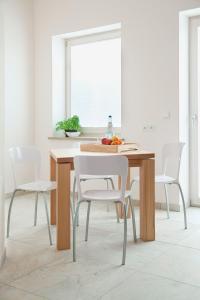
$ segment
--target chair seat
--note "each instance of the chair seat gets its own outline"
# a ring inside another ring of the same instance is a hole
[[[173,183],[177,180],[172,177],[164,175],[156,175],[155,178],[155,183]],[[139,176],[138,176],[136,177],[135,177],[133,181],[139,181]]]
[[[91,175],[81,175],[80,178],[80,180],[84,181],[85,180],[91,180],[106,179],[104,180],[113,178],[113,176],[109,175],[105,176],[107,175],[95,175],[97,176]]]
[[[82,194],[82,198],[83,200],[104,201],[121,201],[120,196],[120,192],[115,190],[91,190],[87,191]],[[126,191],[125,196],[125,198],[129,197],[131,195],[131,191]]]
[[[156,175],[155,178],[155,182],[158,183],[172,183],[176,181],[177,180],[172,177],[164,175]]]
[[[20,185],[16,188],[19,190],[28,191],[41,192],[45,192],[53,190],[57,189],[56,188],[56,182],[52,181],[34,181],[36,182],[32,182]]]

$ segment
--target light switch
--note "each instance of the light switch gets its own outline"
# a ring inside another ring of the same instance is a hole
[[[167,120],[171,119],[171,113],[169,112],[163,115],[163,119]]]
[[[151,124],[147,124],[143,126],[143,131],[146,132],[150,132],[154,130],[155,126]]]

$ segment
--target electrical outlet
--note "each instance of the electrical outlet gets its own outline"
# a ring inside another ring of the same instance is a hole
[[[155,128],[154,125],[150,124],[147,124],[143,126],[143,131],[146,132],[152,132],[154,129]]]

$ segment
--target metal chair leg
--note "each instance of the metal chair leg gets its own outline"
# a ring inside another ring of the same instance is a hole
[[[138,182],[133,179],[130,184],[130,190],[133,194],[133,188],[135,184],[136,182]]]
[[[34,217],[34,226],[38,225],[37,224],[37,214],[38,202],[38,198],[39,194],[40,193],[36,192],[35,206]]]
[[[131,190],[133,186],[133,185],[137,182],[133,179],[130,184],[130,190]]]
[[[125,204],[123,205],[124,211],[124,234],[123,249],[122,264],[123,265],[125,265],[126,256],[126,252],[127,238],[127,205]]]
[[[79,225],[79,213],[78,211],[77,222],[77,228]]]
[[[186,207],[183,193],[180,183],[176,183],[178,186],[181,196],[183,206],[184,218],[184,224],[186,230],[187,228],[187,220]]]
[[[7,239],[9,237],[10,229],[10,225],[11,211],[13,203],[14,198],[17,191],[18,190],[14,190],[14,191],[11,198],[8,212],[7,225]]]
[[[86,241],[88,241],[88,236],[89,222],[90,213],[91,201],[88,201],[87,217],[86,224],[85,240]]]
[[[112,178],[108,178],[108,179],[110,182],[113,190],[115,190],[115,188],[114,183]]]
[[[164,184],[165,195],[166,201],[167,216],[168,220],[170,216],[169,215],[169,206],[168,195],[167,184]]]
[[[120,220],[118,210],[118,203],[115,203],[116,213],[117,219],[117,223],[120,223]]]
[[[109,189],[109,179],[106,178],[105,181],[106,179],[106,185],[108,191]],[[107,213],[108,212],[110,211],[110,207],[108,202],[106,205],[107,209]]]
[[[76,182],[76,177],[74,177],[73,186],[72,199],[73,210],[75,213],[75,196]]]
[[[77,222],[77,218],[79,210],[79,209],[81,202],[78,202],[75,212],[73,223],[73,262],[76,262],[76,232]]]
[[[75,212],[75,206],[76,208],[75,203],[75,199],[76,185],[76,177],[74,177],[73,188],[73,194],[72,198],[73,208],[74,214]],[[77,222],[77,226],[79,226],[79,213],[78,211]]]
[[[132,219],[133,234],[134,241],[136,242],[137,241],[136,228],[135,214],[134,210],[134,206],[130,197],[129,196],[129,201],[131,209]]]
[[[117,223],[120,223],[120,220],[118,210],[118,205],[116,202],[115,205],[116,209]],[[112,190],[116,190],[115,189],[114,183],[112,178],[107,179],[110,181],[112,188]]]
[[[71,215],[72,223],[73,225],[74,212],[73,205],[72,201],[74,201],[70,199],[70,205]]]
[[[50,226],[49,215],[47,203],[46,197],[44,193],[42,193],[44,201],[45,211],[46,213],[47,223],[48,230],[50,245],[54,244],[52,242],[51,228]]]

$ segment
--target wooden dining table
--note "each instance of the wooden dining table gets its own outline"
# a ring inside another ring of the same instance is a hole
[[[127,157],[129,162],[129,167],[140,167],[140,238],[144,241],[151,241],[155,240],[155,158],[155,153],[141,150],[130,151],[119,153],[112,153],[82,152],[77,148],[67,148],[65,149],[54,149],[50,151],[50,179],[57,182],[57,189],[51,192],[50,207],[50,221],[52,225],[56,225],[56,246],[58,250],[70,249],[70,237],[71,233],[70,222],[70,173],[74,168],[73,161],[75,156],[80,155],[123,155]]]

